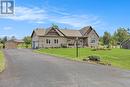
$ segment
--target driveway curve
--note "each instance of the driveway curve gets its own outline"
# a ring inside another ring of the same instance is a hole
[[[7,62],[7,68],[4,72],[0,74],[0,87],[129,87],[130,85],[130,71],[121,70],[119,69],[101,65],[95,65],[86,63],[82,63],[71,61],[64,59],[42,54],[33,53],[32,50],[26,49],[9,49],[4,51]]]

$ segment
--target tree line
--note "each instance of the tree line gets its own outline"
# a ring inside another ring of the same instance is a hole
[[[100,44],[102,45],[106,45],[109,49],[109,47],[114,46],[121,45],[121,43],[125,41],[129,38],[130,38],[130,29],[128,28],[121,28],[121,27],[117,29],[114,33],[115,34],[110,34],[110,32],[106,32],[108,31],[104,32],[104,34],[101,38],[100,36]]]

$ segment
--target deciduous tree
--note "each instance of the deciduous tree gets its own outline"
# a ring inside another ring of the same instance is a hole
[[[30,47],[28,46],[31,45],[31,41],[32,41],[30,36],[25,36],[27,37],[23,37],[25,38],[23,39],[26,46],[26,48]]]
[[[128,31],[124,28],[118,28],[116,32],[115,33],[115,37],[117,40],[119,44],[120,42],[120,44],[128,38]]]
[[[111,38],[111,34],[108,32],[104,32],[103,39],[103,44],[105,45],[109,45],[110,43]]]

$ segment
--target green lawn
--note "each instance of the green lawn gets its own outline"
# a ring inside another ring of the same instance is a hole
[[[3,52],[0,50],[0,72],[2,72],[5,68],[5,61]]]
[[[3,44],[0,43],[0,49],[4,48],[3,47]]]
[[[80,57],[76,58],[76,48],[49,48],[47,49],[43,49],[35,50],[35,52],[42,53],[46,53],[52,55],[58,56],[66,58],[73,60],[83,61],[82,60],[82,59],[88,57],[90,55],[97,55],[101,57],[101,61],[106,62],[112,64],[112,66],[114,66],[126,69],[130,69],[130,50],[125,49],[121,49],[117,48],[110,50],[105,50],[105,51],[103,50],[93,51],[89,48],[79,48],[79,56]]]
[[[3,52],[0,50],[0,72],[2,72],[5,68],[5,61]]]
[[[19,48],[26,48],[26,45],[24,44],[20,44],[16,47]],[[31,44],[30,45],[29,43],[28,48],[31,48]]]

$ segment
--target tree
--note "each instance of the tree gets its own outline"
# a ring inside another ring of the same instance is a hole
[[[128,36],[129,39],[130,37],[130,28],[127,28]]]
[[[12,35],[11,40],[15,40],[16,39],[14,35],[13,37]]]
[[[54,24],[52,24],[52,28],[57,29],[59,28],[58,25]]]
[[[7,40],[7,36],[3,37],[1,40],[2,45],[3,43],[3,48],[5,48],[5,43]]]
[[[103,41],[103,37],[101,37],[103,36],[99,37],[99,45],[104,45]]]
[[[2,40],[0,37],[0,42],[1,44]]]
[[[7,36],[6,36],[4,37],[3,37],[2,42],[4,45],[7,40]]]
[[[127,28],[127,31],[130,36],[130,28]]]
[[[120,45],[124,40],[126,40],[128,37],[128,33],[127,29],[123,28],[121,28],[117,29],[117,31],[115,33],[115,37],[117,40]]]
[[[1,43],[2,41],[1,37],[0,40],[0,49],[3,48],[3,44]]]
[[[27,37],[23,37],[25,38],[23,39],[26,46],[26,48],[30,47],[28,46],[31,45],[31,41],[32,41],[30,36],[25,36]]]
[[[117,41],[115,36],[113,36],[115,35],[111,36],[110,44],[113,46],[117,46]]]
[[[105,45],[109,45],[110,43],[111,38],[111,34],[108,32],[104,32],[103,39],[103,44]]]

